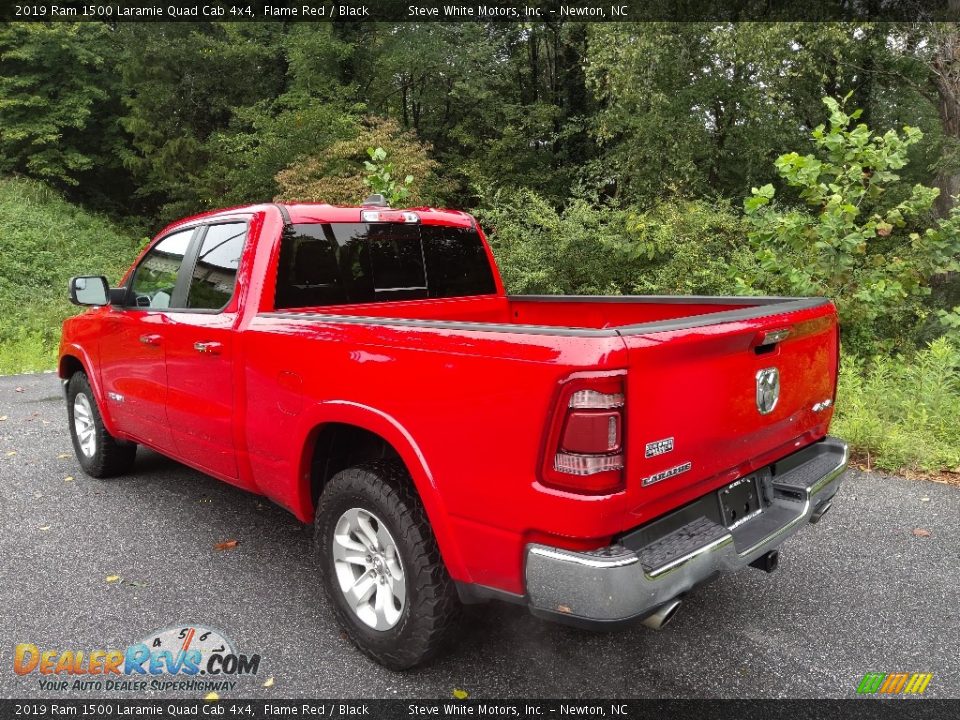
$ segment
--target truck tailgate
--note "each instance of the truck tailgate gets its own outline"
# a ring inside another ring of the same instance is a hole
[[[826,435],[835,391],[838,351],[837,321],[834,306],[826,301],[811,307],[771,306],[759,314],[697,326],[663,330],[641,326],[620,329],[628,350],[626,419],[627,455],[627,494],[635,521],[650,518],[734,480],[739,476]],[[779,397],[772,409],[768,408],[775,378],[779,380]],[[758,399],[758,384],[764,384],[764,398]]]

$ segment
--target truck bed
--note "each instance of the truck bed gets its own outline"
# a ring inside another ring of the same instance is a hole
[[[283,314],[318,315],[341,319],[380,318],[382,323],[490,331],[593,336],[639,334],[676,330],[769,316],[820,306],[829,302],[823,298],[668,296],[593,296],[513,295],[427,300],[423,299],[373,304],[331,306],[284,311]]]

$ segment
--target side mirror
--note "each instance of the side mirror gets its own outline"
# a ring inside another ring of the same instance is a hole
[[[89,306],[103,306],[109,304],[110,298],[110,288],[105,276],[77,276],[70,279],[70,300],[74,305]]]
[[[128,288],[124,286],[116,288],[111,288],[109,291],[109,303],[114,306],[122,307],[127,304],[128,292]]]

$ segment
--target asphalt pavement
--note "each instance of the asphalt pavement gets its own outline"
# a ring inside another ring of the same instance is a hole
[[[40,690],[37,672],[21,676],[13,672],[14,647],[21,642],[59,651],[125,648],[163,627],[200,626],[220,629],[242,653],[262,656],[257,676],[242,678],[220,697],[450,698],[456,688],[475,698],[789,697],[851,697],[865,672],[933,672],[926,696],[960,698],[960,488],[928,482],[849,471],[833,508],[818,525],[805,528],[784,546],[779,570],[771,575],[749,569],[725,576],[691,594],[672,623],[659,632],[640,627],[598,635],[542,622],[519,608],[493,604],[473,612],[454,652],[424,668],[398,674],[381,668],[355,650],[338,629],[322,597],[311,552],[311,529],[268,501],[205,476],[157,454],[141,449],[132,476],[104,481],[84,476],[73,456],[58,379],[52,374],[0,377],[0,697],[27,698],[125,696],[118,692]],[[191,691],[148,691],[139,695],[158,697],[202,697]],[[234,549],[215,550],[215,544],[238,540]]]

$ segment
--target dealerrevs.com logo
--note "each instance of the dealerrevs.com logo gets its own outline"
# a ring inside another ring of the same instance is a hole
[[[40,691],[75,691],[142,692],[146,690],[229,691],[237,685],[236,678],[257,675],[260,663],[260,654],[238,654],[232,641],[218,630],[197,625],[184,625],[160,630],[123,649],[57,649],[41,648],[31,642],[16,645],[14,656],[14,673],[27,677],[36,676]]]

